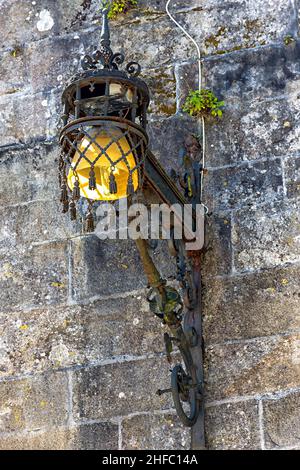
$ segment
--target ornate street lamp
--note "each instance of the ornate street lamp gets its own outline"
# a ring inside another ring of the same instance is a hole
[[[60,136],[61,149],[60,168],[61,200],[64,212],[70,212],[71,219],[76,219],[76,203],[82,197],[89,201],[86,220],[86,231],[94,231],[93,202],[98,201],[113,201],[132,195],[143,186],[143,169],[148,141],[146,133],[146,113],[149,102],[149,93],[147,85],[137,77],[140,72],[140,66],[134,62],[129,63],[123,72],[118,68],[124,61],[124,56],[120,53],[114,54],[111,49],[107,14],[104,14],[100,46],[91,56],[86,55],[82,61],[83,71],[71,79],[62,96],[64,111],[62,118],[64,126]]]
[[[145,82],[138,78],[141,69],[138,63],[131,62],[121,71],[119,67],[124,63],[124,54],[112,52],[106,8],[103,12],[103,21],[100,46],[91,56],[85,55],[82,61],[83,71],[72,77],[62,95],[64,111],[62,116],[63,126],[60,135],[61,152],[59,162],[59,177],[63,212],[69,212],[72,220],[76,219],[79,201],[86,201],[85,205],[81,204],[80,211],[85,213],[85,225],[87,232],[95,231],[93,205],[100,201],[116,201],[126,197],[131,202],[134,195],[142,193],[146,202],[149,195],[170,206],[178,205],[182,207],[191,202],[194,208],[200,202],[200,176],[201,168],[197,160],[198,144],[192,136],[187,137],[187,150],[189,160],[184,177],[179,179],[185,189],[185,197],[174,183],[175,175],[169,176],[148,148],[148,139],[146,131],[149,91]],[[169,327],[171,334],[164,335],[168,360],[170,361],[173,345],[177,346],[183,358],[183,364],[177,364],[172,371],[170,389],[157,391],[159,395],[171,391],[178,414],[185,426],[192,427],[192,449],[204,448],[204,420],[201,315],[200,306],[200,251],[185,252],[185,240],[176,240],[173,235],[170,241],[170,250],[177,260],[177,278],[181,287],[181,294],[163,280],[150,255],[148,241],[141,239],[136,240],[150,288],[148,296],[151,310]],[[186,235],[189,227],[184,227]]]

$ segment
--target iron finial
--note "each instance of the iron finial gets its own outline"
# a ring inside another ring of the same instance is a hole
[[[102,28],[100,41],[101,45],[109,47],[111,43],[110,38],[110,33],[108,16],[109,8],[108,9],[107,7],[102,9]]]
[[[110,0],[103,0],[101,9],[102,19],[102,24],[99,48],[94,51],[92,55],[85,55],[81,61],[81,63],[83,70],[98,70],[102,68],[109,70],[118,70],[120,65],[124,63],[125,59],[124,54],[119,52],[113,53],[111,46],[109,22],[108,16],[110,11],[111,4]],[[131,77],[136,77],[141,73],[141,68],[139,64],[135,62],[129,62],[125,68],[126,73]]]

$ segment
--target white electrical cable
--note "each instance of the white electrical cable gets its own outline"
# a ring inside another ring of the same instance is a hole
[[[201,90],[202,86],[202,78],[201,59],[201,52],[199,47],[197,43],[191,35],[180,25],[172,15],[169,10],[169,7],[171,0],[167,0],[166,9],[166,11],[169,17],[193,43],[196,48],[198,56],[199,74],[199,91]]]
[[[202,75],[201,58],[201,54],[200,47],[194,39],[176,20],[169,11],[169,7],[171,0],[167,0],[166,7],[166,12],[170,18],[191,41],[194,45],[197,51],[198,59],[198,88],[200,92],[202,88]],[[204,171],[205,165],[206,144],[205,129],[205,121],[203,117],[201,118],[202,126],[202,160],[201,183],[201,200],[202,202],[203,188]],[[207,207],[205,206],[205,207],[207,211]]]

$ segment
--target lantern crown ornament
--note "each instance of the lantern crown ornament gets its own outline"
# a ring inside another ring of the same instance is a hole
[[[129,62],[123,71],[118,68],[125,60],[123,53],[112,53],[108,20],[108,10],[104,9],[101,35],[99,48],[90,55],[85,55],[81,62],[82,70],[70,79],[62,95],[64,111],[62,118],[63,126],[60,136],[61,149],[59,170],[63,212],[69,212],[72,220],[76,219],[78,201],[83,197],[86,201],[86,231],[94,231],[94,219],[93,208],[95,201],[114,201],[131,196],[141,188],[143,183],[143,167],[147,150],[148,138],[146,132],[146,115],[149,102],[149,91],[145,82],[137,77],[142,70],[137,62]]]

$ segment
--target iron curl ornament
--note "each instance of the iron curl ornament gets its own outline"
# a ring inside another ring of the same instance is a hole
[[[120,52],[114,53],[110,47],[111,45],[109,29],[107,14],[109,9],[103,9],[103,19],[102,30],[99,49],[93,52],[91,56],[89,55],[85,55],[82,60],[81,63],[83,70],[97,70],[102,68],[109,70],[118,70],[120,65],[121,65],[125,62],[125,58],[124,54]],[[133,77],[137,77],[141,72],[141,66],[136,62],[131,62],[127,64],[125,69],[128,74]]]

